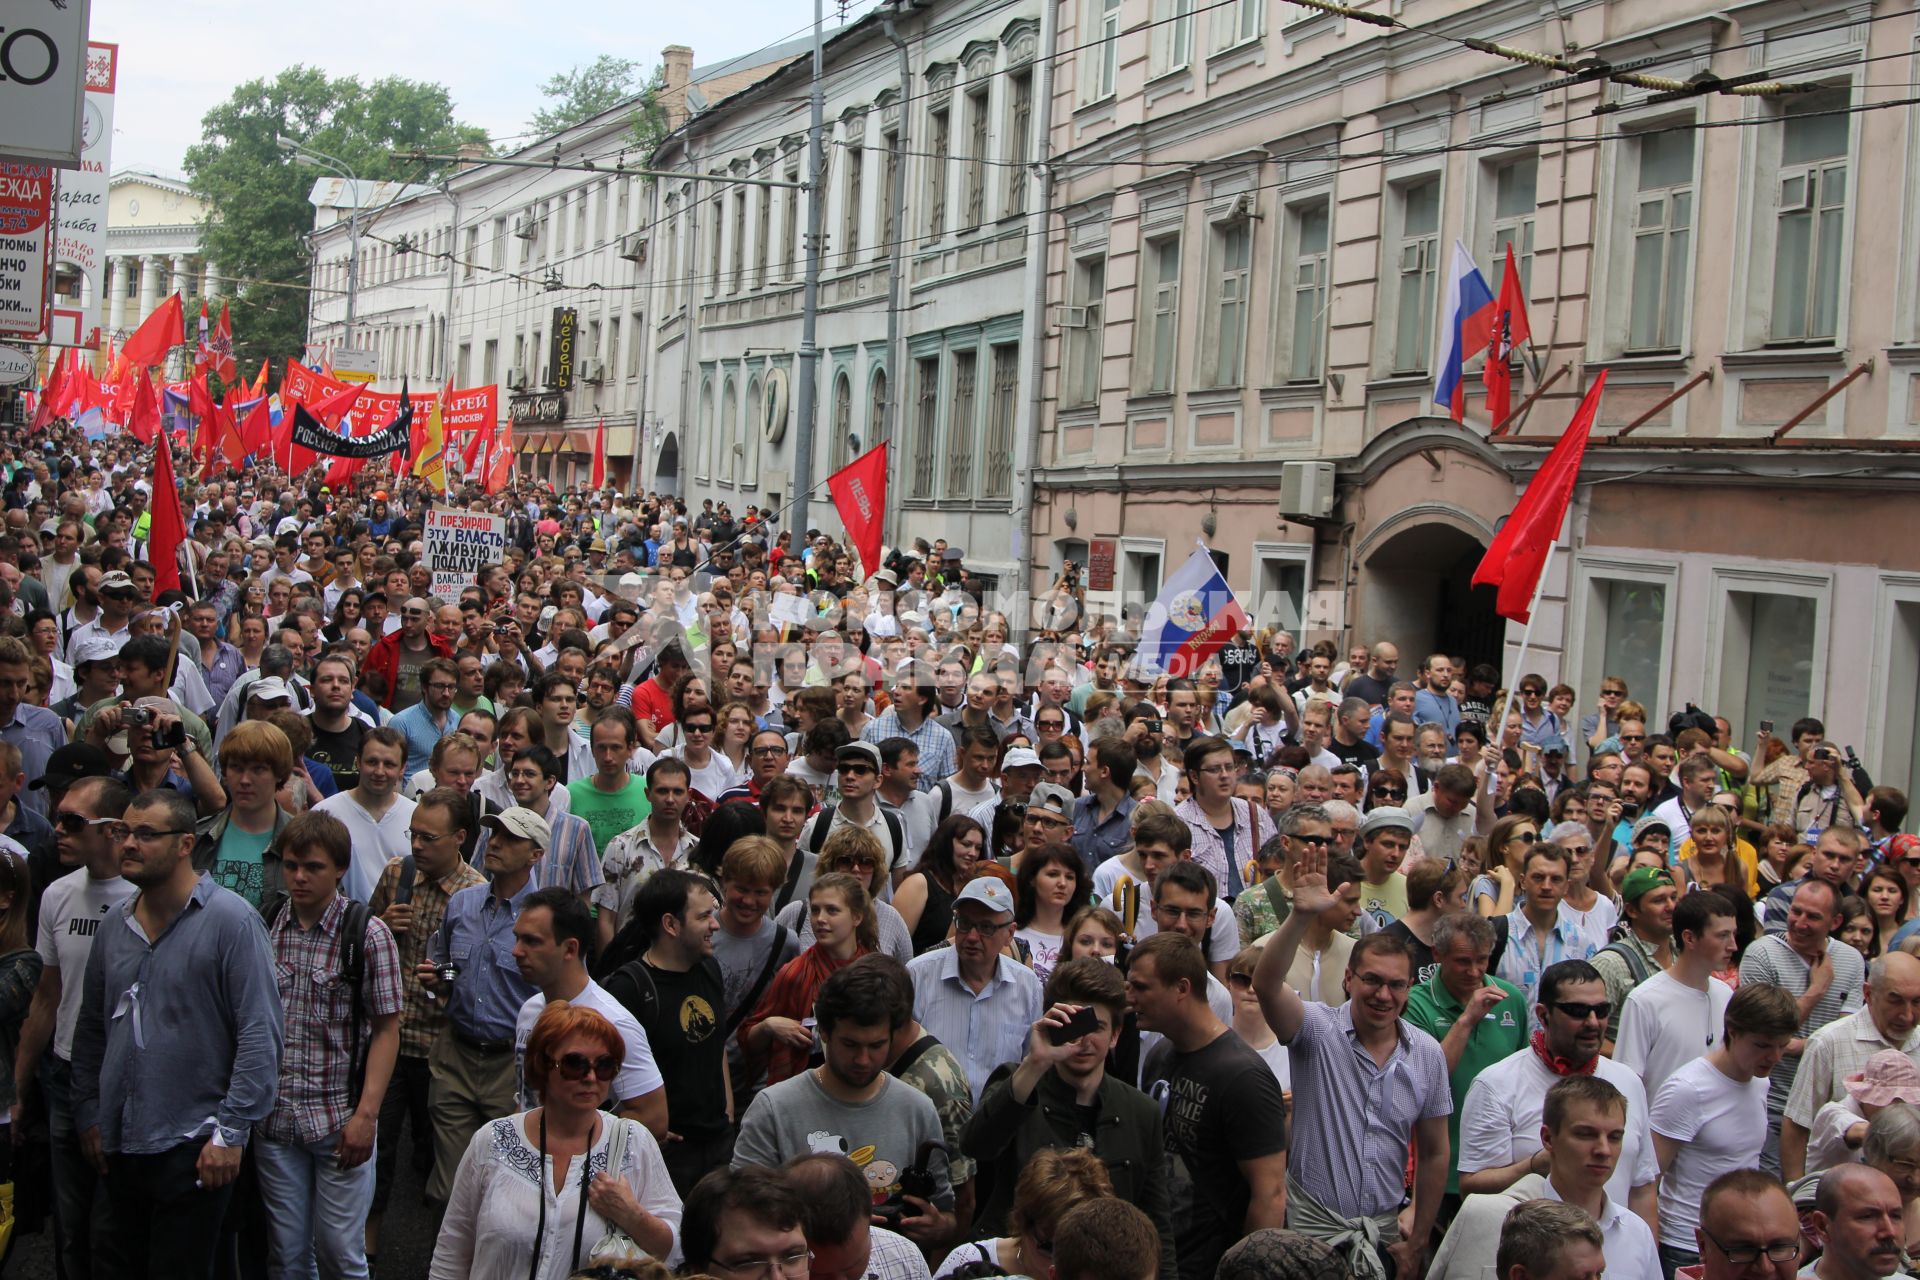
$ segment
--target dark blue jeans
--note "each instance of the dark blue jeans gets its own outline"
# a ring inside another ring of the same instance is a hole
[[[233,1184],[218,1189],[197,1187],[196,1165],[205,1141],[194,1140],[157,1154],[108,1153],[102,1228],[95,1241],[96,1275],[117,1280],[207,1280],[211,1275]]]

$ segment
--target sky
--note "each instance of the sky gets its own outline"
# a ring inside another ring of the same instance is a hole
[[[391,75],[445,84],[451,91],[458,120],[483,127],[507,149],[523,144],[528,118],[543,101],[537,87],[549,77],[608,53],[633,59],[649,74],[667,44],[687,44],[701,66],[802,34],[813,21],[809,0],[735,0],[706,4],[570,0],[557,11],[533,0],[341,0],[321,6],[296,6],[283,0],[186,0],[164,5],[147,0],[92,0],[91,38],[120,44],[112,166],[183,177],[182,156],[200,137],[202,116],[241,83],[302,63],[369,80]],[[837,6],[828,0],[827,26],[835,26]]]

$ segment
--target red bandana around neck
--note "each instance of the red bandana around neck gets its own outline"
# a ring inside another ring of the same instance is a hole
[[[1595,1074],[1598,1057],[1588,1059],[1584,1064],[1576,1064],[1570,1060],[1554,1055],[1548,1050],[1544,1031],[1536,1030],[1531,1037],[1532,1050],[1543,1064],[1557,1076],[1581,1076]]]

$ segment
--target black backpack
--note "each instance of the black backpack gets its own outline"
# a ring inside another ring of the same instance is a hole
[[[891,845],[891,855],[890,870],[901,868],[905,850],[904,827],[899,817],[882,807],[879,811],[886,825]],[[829,804],[821,807],[817,814],[812,833],[806,846],[807,851],[818,855],[823,848],[831,829],[837,806]]]

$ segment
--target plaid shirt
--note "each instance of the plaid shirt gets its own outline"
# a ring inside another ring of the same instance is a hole
[[[933,719],[925,720],[911,732],[907,731],[895,711],[890,708],[869,722],[861,735],[861,740],[877,745],[892,737],[905,737],[913,742],[919,753],[920,776],[917,790],[929,793],[938,782],[952,775],[957,767],[954,738],[945,726]]]
[[[340,930],[348,901],[336,895],[314,929],[302,929],[290,904],[270,928],[277,984],[284,1013],[285,1039],[274,1111],[260,1127],[265,1136],[283,1142],[315,1143],[340,1131],[353,1111],[349,1096],[352,991],[341,975]],[[368,919],[362,1005],[367,1018],[399,1013],[403,1003],[398,955],[391,932],[377,917]],[[370,1024],[360,1032],[360,1049],[363,1054],[371,1038]]]
[[[417,975],[417,966],[427,959],[427,946],[432,935],[442,926],[449,896],[461,889],[486,883],[484,875],[462,861],[447,877],[435,880],[417,872],[412,899],[413,923],[407,934],[396,935],[403,985],[399,1055],[425,1058],[446,1021],[446,1003],[429,998]],[[397,858],[388,862],[369,901],[373,914],[380,917],[393,904],[402,860]]]
[[[564,888],[578,896],[585,896],[603,883],[602,863],[591,827],[586,821],[550,804],[545,815],[551,837],[547,850],[532,864],[529,887],[536,890],[552,887]],[[471,862],[475,868],[484,868],[491,829],[483,828],[476,842]],[[552,795],[566,794],[564,787],[556,787]]]

